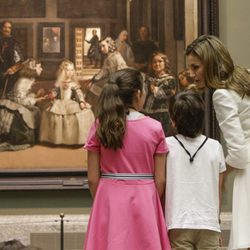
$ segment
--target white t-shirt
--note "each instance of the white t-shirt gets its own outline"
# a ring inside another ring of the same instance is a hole
[[[169,229],[183,228],[190,229],[206,229],[220,232],[220,228],[218,220],[219,212],[219,174],[226,169],[222,147],[218,141],[209,138],[203,146],[198,152],[194,158],[193,162],[190,162],[189,156],[174,137],[167,137],[166,141],[169,148],[169,152],[167,156],[167,172],[166,201],[165,205],[166,221]],[[178,133],[177,137],[183,144],[188,151],[193,155],[205,139],[205,135],[200,135],[195,138],[184,137]]]

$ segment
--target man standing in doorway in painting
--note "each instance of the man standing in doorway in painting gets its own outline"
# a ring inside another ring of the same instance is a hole
[[[14,84],[17,79],[17,75],[16,73],[22,66],[21,62],[24,61],[24,57],[19,44],[11,35],[12,29],[12,23],[11,21],[5,20],[4,22],[3,20],[1,27],[2,31],[2,35],[0,39],[0,98],[6,98],[8,94],[13,88]]]
[[[90,46],[87,53],[87,57],[89,58],[91,66],[93,63],[93,61],[94,59],[95,67],[97,67],[98,60],[100,56],[99,50],[98,45],[99,47],[99,38],[97,34],[97,30],[95,29],[93,29],[92,32],[92,38],[88,41],[89,40],[84,40],[88,43],[90,43]]]

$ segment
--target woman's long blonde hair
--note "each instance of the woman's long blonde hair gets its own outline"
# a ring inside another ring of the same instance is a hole
[[[246,95],[250,97],[250,74],[247,69],[239,66],[234,65],[233,61],[227,49],[217,37],[210,35],[202,35],[193,41],[186,49],[186,55],[192,55],[197,56],[204,66],[205,70],[205,83],[208,88],[217,89],[229,89],[233,90],[243,97]]]

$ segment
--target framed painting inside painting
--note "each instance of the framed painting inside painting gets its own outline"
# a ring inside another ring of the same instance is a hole
[[[39,58],[63,58],[65,54],[65,40],[64,23],[39,23],[38,25],[37,32],[37,36],[38,54]]]

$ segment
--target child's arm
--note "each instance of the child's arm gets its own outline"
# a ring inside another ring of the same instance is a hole
[[[88,183],[91,194],[94,199],[96,192],[100,177],[100,169],[99,165],[100,159],[99,152],[96,152],[88,151]]]
[[[222,193],[223,189],[224,183],[223,181],[225,172],[221,173],[219,175],[219,216],[218,221],[219,219],[219,224],[221,224],[220,214],[221,208]],[[221,235],[220,234],[219,242],[220,248],[223,244],[223,240]]]
[[[159,194],[159,195],[161,199],[163,195],[165,190],[166,180],[166,154],[157,154],[154,156],[155,172],[155,182],[157,190]]]
[[[219,215],[221,210],[221,205],[222,195],[223,183],[224,173],[220,173],[219,176]],[[219,217],[219,223],[220,221],[220,215]]]
[[[77,102],[78,102],[81,109],[85,109],[91,107],[86,103],[83,92],[80,86],[81,85],[76,84],[73,88],[72,86],[73,95]]]

